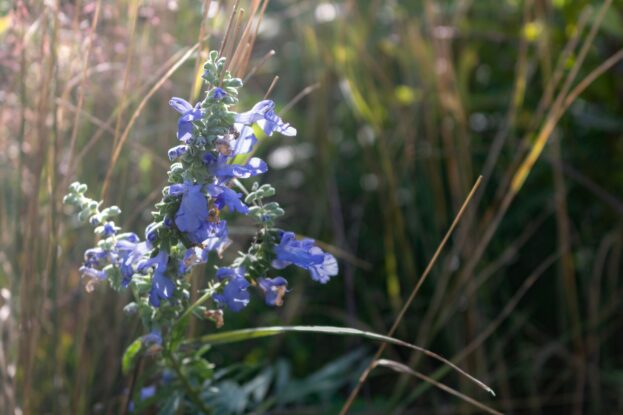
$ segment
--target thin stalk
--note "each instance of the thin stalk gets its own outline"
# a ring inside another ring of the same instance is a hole
[[[168,359],[172,366],[178,377],[182,383],[189,397],[202,413],[210,415],[211,411],[202,401],[198,391],[192,386],[182,371],[179,363],[172,352],[167,349],[163,349],[164,356]]]
[[[408,308],[409,308],[423,283],[426,279],[435,264],[437,259],[460,220],[469,203],[479,186],[483,176],[479,176],[456,216],[453,222],[438,247],[424,272],[417,283],[408,299],[404,304],[387,335],[389,338],[393,335],[405,314]],[[377,351],[371,363],[364,371],[360,377],[358,383],[351,393],[341,410],[339,415],[346,415],[365,381],[374,367],[374,362],[378,361],[385,350],[387,346],[384,342]]]

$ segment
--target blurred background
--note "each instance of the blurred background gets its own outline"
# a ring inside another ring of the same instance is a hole
[[[271,0],[264,14],[248,68],[253,68],[242,94],[241,111],[261,99],[278,76],[271,94],[284,118],[299,129],[297,138],[275,136],[262,141],[258,153],[271,167],[265,179],[277,187],[277,199],[287,211],[282,227],[316,238],[340,259],[340,275],[324,287],[313,283],[304,272],[288,269],[291,290],[283,307],[273,311],[257,300],[239,314],[228,313],[224,330],[267,325],[326,324],[387,333],[479,175],[484,175],[480,187],[396,332],[396,337],[437,351],[494,388],[498,397],[492,398],[427,357],[389,347],[383,357],[403,363],[507,414],[623,414],[623,282],[620,276],[623,248],[623,107],[623,8],[620,2],[569,0],[487,0],[361,1]],[[177,115],[167,104],[172,95],[198,100],[197,70],[209,49],[218,49],[233,6],[231,1],[167,0],[0,0],[0,414],[116,414],[128,383],[119,366],[124,348],[141,333],[139,321],[122,313],[128,298],[102,286],[87,294],[78,272],[84,249],[93,245],[91,233],[71,222],[60,202],[70,181],[86,181],[93,196],[98,196],[109,173],[111,185],[106,200],[123,208],[122,227],[141,233],[166,181],[166,150],[174,145]],[[305,334],[290,335],[213,349],[208,358],[227,372],[217,413],[337,413],[378,345],[366,340]],[[350,411],[355,414],[480,413],[472,406],[424,382],[385,368],[376,368]],[[246,242],[245,222],[233,227],[237,248]],[[193,328],[197,334],[216,330],[202,323]],[[198,275],[196,285],[204,286],[206,275]]]

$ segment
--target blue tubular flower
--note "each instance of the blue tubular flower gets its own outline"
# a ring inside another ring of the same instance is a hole
[[[152,287],[150,291],[149,300],[150,304],[155,307],[159,307],[162,299],[167,299],[171,297],[175,289],[175,285],[165,274],[169,257],[165,251],[160,251],[155,257],[142,261],[138,264],[137,271],[142,272],[148,268],[154,267],[152,279]]]
[[[282,277],[277,277],[273,279],[269,278],[258,278],[258,284],[264,293],[265,299],[266,304],[274,306],[281,306],[283,303],[283,298],[287,291],[287,286],[288,282]]]
[[[203,115],[199,103],[193,108],[191,104],[181,98],[174,97],[168,102],[172,107],[181,114],[182,114],[178,121],[178,125],[177,138],[184,143],[188,143],[193,136],[193,121],[197,121],[201,119]]]
[[[258,124],[262,129],[266,135],[271,136],[273,132],[277,132],[283,135],[288,136],[294,136],[297,134],[297,130],[288,123],[283,122],[281,118],[271,109],[265,115],[265,119],[258,121]]]
[[[195,244],[201,244],[204,252],[203,255],[206,256],[209,251],[216,250],[220,254],[229,244],[227,223],[224,219],[217,222],[205,221],[194,231],[187,233],[188,238]]]
[[[203,158],[203,160],[207,167],[209,172],[216,177],[218,183],[222,183],[234,178],[244,179],[264,173],[268,170],[266,163],[261,159],[254,157],[249,160],[246,165],[228,164],[226,156],[222,155],[215,156],[210,153],[206,153]]]
[[[205,222],[200,229],[199,229],[191,236],[191,240],[196,243],[200,243],[202,246],[204,251],[204,255],[213,250],[215,250],[220,255],[225,248],[229,245],[230,241],[228,238],[227,222],[223,219],[218,222]]]
[[[264,100],[257,103],[251,110],[244,113],[237,114],[235,120],[237,123],[249,125],[257,122],[259,126],[263,129],[264,133],[269,136],[275,131],[287,136],[296,136],[296,129],[289,124],[284,122],[274,111],[275,105],[273,101],[269,100]]]
[[[152,243],[156,242],[158,235],[157,231],[160,226],[161,226],[159,222],[154,222],[150,224],[146,228],[145,232],[145,236],[148,241]]]
[[[254,105],[252,109],[246,112],[237,114],[235,117],[235,122],[242,124],[250,125],[264,119],[265,115],[269,110],[273,110],[275,106],[274,102],[270,100],[263,100]]]
[[[114,248],[118,251],[119,261],[119,267],[123,278],[121,282],[122,286],[127,287],[131,280],[135,272],[135,267],[146,254],[150,251],[151,247],[147,242],[135,242],[132,240],[118,240]]]
[[[168,150],[168,157],[170,161],[172,161],[180,157],[187,152],[189,148],[187,144],[183,144],[174,147]]]
[[[221,210],[225,207],[228,207],[232,212],[236,211],[245,215],[248,214],[249,210],[248,206],[241,201],[242,194],[231,190],[228,186],[214,185],[208,185],[208,194],[214,198],[215,198],[215,206]]]
[[[315,247],[313,239],[307,239],[297,240],[294,233],[290,232],[283,232],[280,243],[274,250],[277,257],[273,262],[273,266],[278,269],[282,269],[291,264],[293,264],[306,269],[311,266],[322,263],[324,259],[323,253],[315,253],[311,251]]]
[[[222,294],[214,294],[212,298],[220,307],[227,306],[231,311],[238,312],[248,305],[250,296],[249,292],[247,290],[250,284],[244,277],[245,270],[242,268],[220,268],[216,274],[217,278],[222,281],[227,281]]]
[[[183,260],[179,262],[178,274],[182,275],[186,273],[191,270],[193,266],[203,263],[207,262],[207,252],[203,250],[199,247],[192,247],[186,250]]]
[[[103,248],[95,247],[97,248],[92,248],[85,251],[84,258],[85,259],[84,266],[91,268],[95,266],[98,267],[104,265],[104,261],[109,259],[109,252],[102,249]]]
[[[175,217],[175,223],[180,231],[190,233],[196,231],[205,221],[208,216],[208,209],[206,196],[201,192],[202,184],[193,184],[186,180],[183,185],[172,185],[169,189],[169,194],[174,195],[182,194],[182,200]]]
[[[279,245],[275,246],[274,251],[276,255],[276,259],[272,262],[272,266],[277,269],[282,269],[291,264],[293,264],[309,271],[313,280],[317,281],[324,284],[329,281],[330,277],[337,275],[338,271],[338,265],[336,259],[330,254],[326,253],[321,249],[315,245],[315,241],[311,239],[296,240],[294,233],[290,232],[284,232]]]

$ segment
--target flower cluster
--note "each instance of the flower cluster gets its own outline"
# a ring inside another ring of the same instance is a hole
[[[236,113],[229,108],[238,103],[238,93],[243,83],[225,70],[225,59],[212,52],[205,66],[203,77],[208,86],[205,99],[194,106],[181,98],[171,98],[170,105],[180,114],[177,125],[177,144],[167,152],[172,165],[168,173],[168,186],[164,188],[162,200],[156,204],[152,223],[146,227],[144,242],[135,233],[122,233],[111,219],[121,212],[115,206],[100,211],[100,203],[85,197],[86,185],[73,183],[64,201],[79,208],[78,218],[91,223],[100,239],[96,247],[86,251],[81,273],[95,281],[108,280],[113,287],[119,289],[131,286],[140,307],[160,308],[165,304],[183,309],[189,298],[189,285],[184,277],[197,265],[219,260],[230,243],[227,222],[222,216],[235,214],[247,216],[256,223],[257,231],[247,252],[240,253],[230,266],[217,267],[215,279],[208,289],[215,306],[238,312],[248,305],[251,295],[249,288],[255,288],[269,305],[282,305],[289,284],[283,276],[269,274],[292,264],[308,271],[314,281],[325,283],[339,272],[335,257],[319,248],[312,239],[297,239],[293,232],[286,232],[275,227],[275,220],[284,213],[278,203],[264,200],[276,193],[270,184],[259,185],[256,181],[248,191],[242,181],[266,173],[267,163],[252,155],[260,133],[270,137],[273,133],[295,136],[297,130],[277,116],[273,101],[263,99],[246,112]]]

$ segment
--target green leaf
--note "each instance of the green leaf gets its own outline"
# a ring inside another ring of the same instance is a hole
[[[265,327],[244,329],[212,334],[203,336],[198,339],[200,342],[214,345],[231,343],[272,336],[291,332],[306,333],[320,333],[332,335],[351,336],[361,337],[382,342],[412,349],[425,354],[449,366],[488,392],[495,396],[493,390],[482,382],[470,375],[448,360],[437,354],[421,347],[403,341],[395,338],[370,332],[349,328],[330,326],[273,326],[271,327]]]
[[[142,347],[142,340],[139,338],[132,343],[128,346],[123,355],[122,360],[122,371],[124,375],[127,375],[134,366],[139,353]]]

